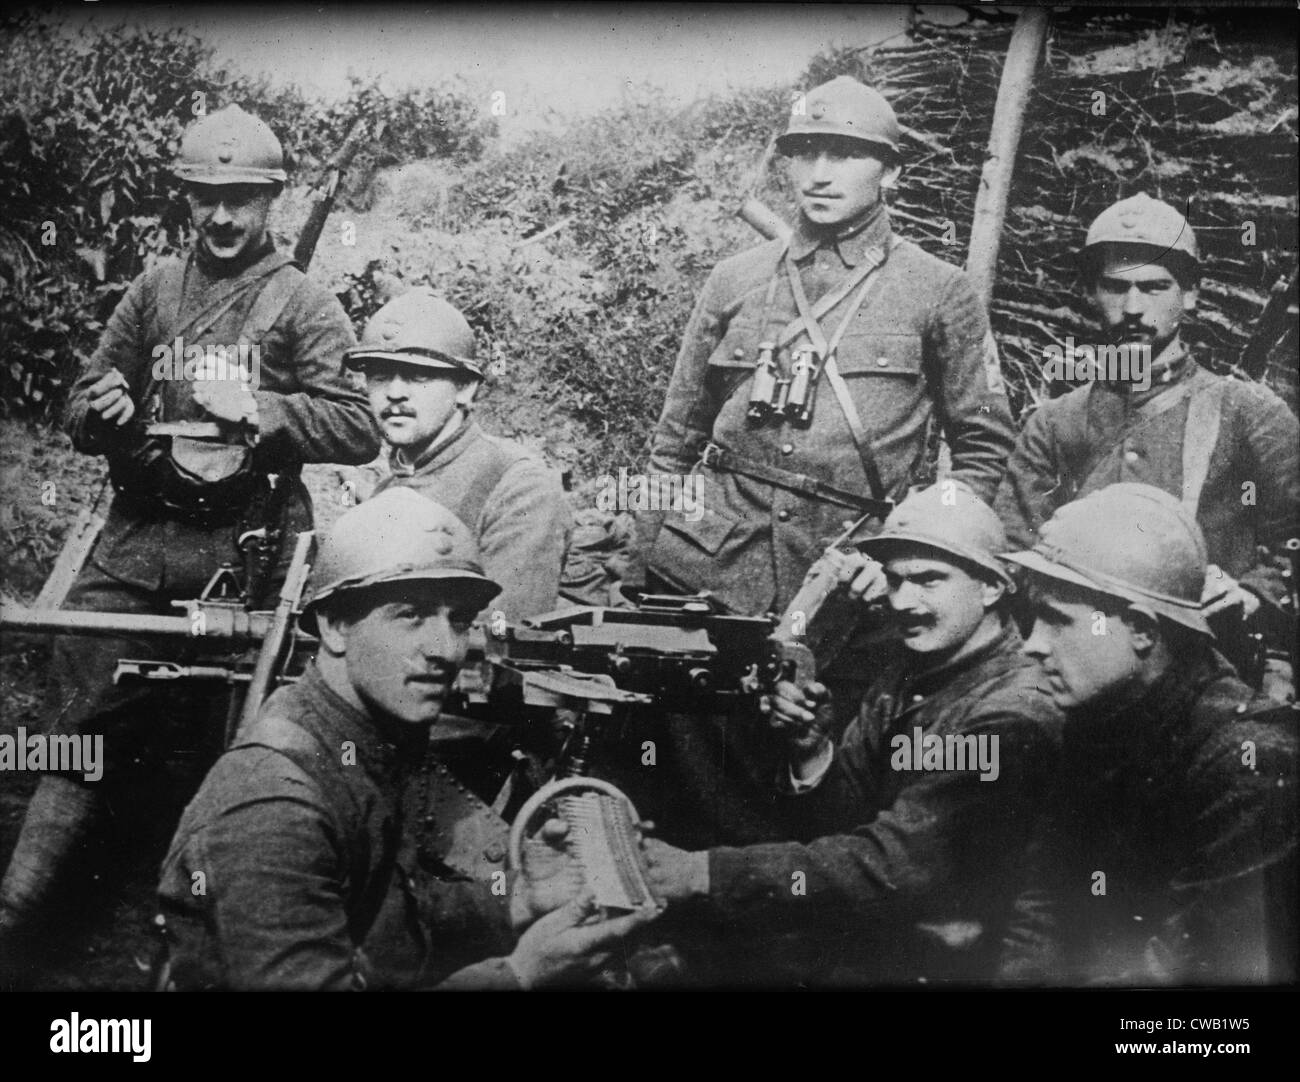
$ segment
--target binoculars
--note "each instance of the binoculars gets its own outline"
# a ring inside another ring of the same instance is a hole
[[[768,341],[760,343],[747,412],[747,420],[754,425],[760,425],[775,417],[780,417],[793,424],[806,426],[811,422],[816,386],[822,367],[822,359],[811,346],[802,347],[793,353],[791,365],[791,373],[788,378],[782,377],[775,361],[775,343]]]

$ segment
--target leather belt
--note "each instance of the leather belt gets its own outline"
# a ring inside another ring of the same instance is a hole
[[[817,478],[741,457],[710,440],[704,447],[699,464],[709,469],[737,474],[812,498],[846,507],[862,514],[875,513],[882,519],[894,508],[894,501],[887,499],[876,499],[833,486]]]

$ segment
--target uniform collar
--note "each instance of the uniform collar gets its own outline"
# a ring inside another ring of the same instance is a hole
[[[1018,655],[1023,642],[1013,622],[1009,619],[1004,621],[1001,632],[982,648],[966,656],[928,668],[909,669],[906,678],[910,690],[920,694],[927,695],[953,686],[965,676],[975,673],[992,659],[1006,655]],[[923,657],[903,651],[905,658],[923,662]]]
[[[391,780],[412,769],[418,764],[428,740],[429,728],[423,725],[399,726],[385,725],[353,706],[329,687],[314,662],[307,667],[296,686],[319,723],[318,734],[334,754],[345,742],[351,742],[357,753],[357,763],[376,780]]]
[[[1103,760],[1114,756],[1142,760],[1149,751],[1169,748],[1189,726],[1188,717],[1192,706],[1207,683],[1223,676],[1235,675],[1221,656],[1206,642],[1204,646],[1192,649],[1186,656],[1180,656],[1145,690],[1125,702],[1115,705],[1075,707],[1068,711],[1069,721],[1065,731],[1067,749],[1072,755]]]
[[[400,457],[400,448],[393,448],[390,457],[390,466],[395,477],[410,477],[435,469],[457,458],[468,449],[471,443],[482,432],[478,424],[469,417],[465,417],[460,425],[450,434],[436,439],[410,463]]]
[[[892,233],[890,218],[885,204],[882,200],[857,219],[833,229],[817,226],[810,222],[801,213],[789,244],[789,251],[795,260],[801,262],[822,248],[838,256],[847,269],[862,263],[869,249],[886,249]]]
[[[1137,390],[1127,383],[1121,382],[1099,381],[1106,391],[1126,397],[1132,406],[1140,406],[1165,391],[1189,381],[1204,370],[1181,343],[1177,342],[1168,347],[1152,362],[1149,387],[1144,390]]]

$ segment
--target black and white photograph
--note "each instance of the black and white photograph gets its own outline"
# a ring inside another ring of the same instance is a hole
[[[152,1005],[189,991],[628,991],[630,1014],[655,991],[969,994],[984,1010],[1084,988],[1106,996],[1105,1023],[1077,1023],[1110,1059],[1252,1057],[1251,1003],[1297,982],[1297,617],[1300,610],[1300,304],[1297,293],[1297,14],[1294,5],[394,4],[135,5],[108,1],[15,7],[0,16],[0,985],[0,1006],[52,992],[62,1006],[25,1036],[50,1053],[149,1061]],[[1137,990],[1237,990],[1241,1009],[1146,1008]]]

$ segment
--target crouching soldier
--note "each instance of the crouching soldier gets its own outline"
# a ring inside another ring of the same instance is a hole
[[[578,979],[603,965],[612,946],[645,916],[636,915],[591,925],[584,899],[570,900],[573,888],[558,854],[551,868],[530,868],[531,887],[509,898],[508,917],[515,927],[529,926],[503,956],[480,958],[455,970],[430,947],[446,937],[439,924],[464,920],[433,900],[418,853],[422,823],[403,821],[403,791],[421,760],[466,651],[469,623],[500,588],[482,573],[476,546],[466,527],[450,511],[406,489],[396,487],[349,511],[340,519],[323,546],[303,620],[321,639],[318,655],[301,680],[270,697],[257,721],[217,763],[186,811],[162,869],[159,896],[170,947],[170,985],[180,989],[344,989],[429,986],[522,987]],[[448,835],[469,824],[441,822],[432,827]],[[554,881],[554,911],[546,910],[547,880]]]
[[[469,527],[479,547],[487,573],[502,586],[493,606],[512,623],[555,608],[571,526],[569,506],[558,474],[517,443],[485,433],[470,416],[485,373],[475,354],[475,334],[458,310],[426,289],[415,289],[387,303],[368,321],[360,345],[348,351],[346,365],[364,372],[371,405],[391,449],[391,476],[379,487],[406,486],[445,505]]]
[[[1214,648],[1200,602],[1207,558],[1201,532],[1185,504],[1152,486],[1125,483],[1110,486],[1059,509],[1044,525],[1034,548],[1008,557],[1028,570],[1034,627],[1025,649],[1041,666],[1040,683],[1066,715],[1061,781],[1038,846],[1036,888],[1022,898],[1024,917],[1010,943],[1005,976],[1077,984],[1248,983],[1295,979],[1296,713],[1253,695]]]
[[[666,920],[705,924],[732,960],[725,979],[775,983],[865,983],[992,979],[1010,917],[1031,827],[1055,781],[1060,721],[1005,609],[1012,579],[996,557],[1005,538],[997,516],[966,487],[950,479],[912,495],[888,516],[881,532],[862,547],[883,561],[889,607],[898,637],[893,650],[872,661],[876,676],[862,702],[840,706],[857,714],[836,746],[825,735],[834,728],[825,686],[779,684],[771,715],[790,735],[789,771],[777,783],[784,791],[788,819],[798,840],[687,853],[652,838],[645,841],[652,883],[669,904]]]

